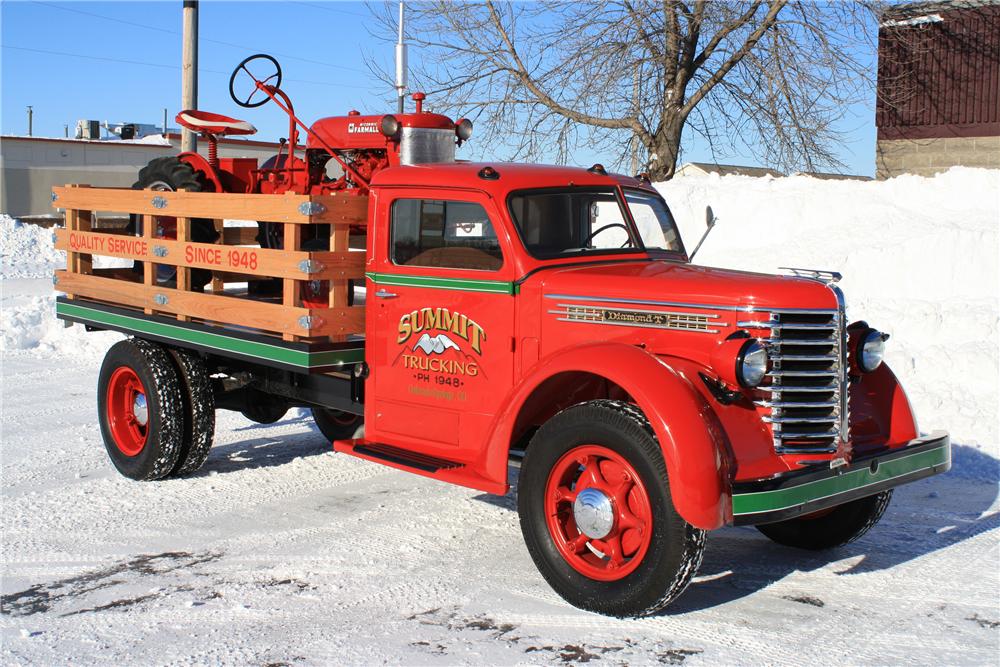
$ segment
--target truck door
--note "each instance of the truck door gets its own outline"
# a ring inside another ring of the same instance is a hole
[[[512,381],[514,315],[513,268],[503,261],[510,248],[493,201],[484,194],[467,191],[389,190],[381,191],[376,207],[375,262],[367,283],[369,379],[366,395],[366,440],[427,451],[438,450],[439,455],[454,460],[472,460],[485,443],[488,426]]]

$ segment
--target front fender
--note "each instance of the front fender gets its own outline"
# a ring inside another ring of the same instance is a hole
[[[488,476],[505,475],[513,426],[520,411],[535,389],[545,381],[561,373],[584,372],[600,376],[624,389],[648,418],[658,440],[665,460],[673,503],[678,512],[688,523],[703,529],[713,529],[724,525],[729,518],[730,504],[725,436],[712,409],[687,378],[661,359],[637,347],[619,343],[591,343],[563,350],[539,362],[528,377],[518,384],[507,398],[492,425],[487,454]]]

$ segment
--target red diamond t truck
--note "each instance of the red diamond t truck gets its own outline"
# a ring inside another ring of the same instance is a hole
[[[156,159],[141,171],[134,189],[56,187],[53,204],[67,211],[56,245],[69,253],[67,269],[56,273],[58,318],[129,336],[109,349],[99,375],[98,414],[109,459],[123,475],[140,481],[191,474],[203,465],[212,443],[216,408],[237,410],[256,422],[276,421],[292,406],[310,407],[318,427],[339,452],[494,494],[506,494],[516,477],[523,540],[545,580],[572,605],[617,617],[655,613],[681,594],[699,567],[707,531],[730,525],[752,525],[780,544],[807,549],[831,548],[860,537],[882,517],[894,487],[950,468],[950,442],[943,432],[921,436],[903,389],[882,359],[887,336],[863,322],[848,322],[835,273],[795,270],[789,275],[765,275],[692,265],[667,205],[647,180],[580,168],[457,161],[454,150],[471,136],[472,123],[425,111],[418,92],[413,113],[323,118],[307,127],[296,117],[273,58],[255,55],[239,65],[229,83],[233,99],[245,107],[274,101],[290,116],[288,137],[269,161],[217,156],[218,137],[255,131],[248,122],[196,110],[181,111],[176,120],[208,140],[208,157],[193,152]],[[118,232],[95,228],[95,210],[129,213],[131,224]],[[93,255],[132,259],[132,268],[96,268]],[[250,96],[236,95],[243,80]]]

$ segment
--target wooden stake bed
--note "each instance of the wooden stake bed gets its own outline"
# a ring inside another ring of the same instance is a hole
[[[364,307],[353,303],[353,282],[363,285],[365,253],[349,251],[349,230],[367,226],[368,197],[348,194],[323,196],[172,192],[72,185],[53,189],[53,206],[65,209],[66,228],[55,231],[56,248],[67,251],[67,268],[55,274],[56,288],[68,295],[58,303],[69,319],[71,305],[99,312],[129,313],[130,321],[170,322],[172,326],[190,322],[213,332],[213,336],[230,336],[235,330],[263,338],[279,348],[302,343],[319,349],[331,343],[345,343],[364,334]],[[142,236],[91,230],[91,223],[97,210],[142,216]],[[283,224],[284,249],[261,248],[256,241],[256,229],[234,226],[233,221],[263,221]],[[328,233],[330,250],[308,251],[300,249],[305,226],[322,224],[324,238]],[[139,261],[143,269],[94,269],[94,255]],[[220,237],[216,243],[191,242],[192,226],[212,224]],[[202,290],[192,287],[191,269],[211,271],[211,280]],[[176,224],[176,238],[159,232],[167,222]],[[303,289],[308,282],[313,297],[303,304]],[[158,268],[162,266],[176,267],[165,280]],[[273,289],[251,289],[251,285],[271,285]],[[315,294],[329,295],[317,304]]]

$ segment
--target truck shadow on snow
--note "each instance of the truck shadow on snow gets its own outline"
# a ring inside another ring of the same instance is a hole
[[[259,468],[265,468],[285,465],[299,458],[321,455],[332,451],[332,445],[318,430],[313,424],[311,417],[305,416],[297,419],[285,420],[279,423],[285,426],[300,422],[309,427],[309,431],[295,434],[284,434],[274,437],[260,437],[214,446],[202,469],[192,477],[215,474],[225,474]],[[275,425],[251,424],[233,430],[240,431],[258,431]]]
[[[812,552],[785,547],[772,542],[753,527],[730,527],[710,532],[699,574],[685,594],[660,614],[668,616],[709,609],[750,595],[796,572],[816,570],[840,561],[850,561],[836,572],[842,576],[891,569],[903,563],[951,546],[1000,526],[1000,515],[994,508],[1000,482],[1000,461],[972,447],[955,444],[953,448],[953,467],[950,472],[897,488],[890,506],[880,523],[858,541],[823,552]],[[513,493],[503,497],[483,495],[477,499],[507,510],[516,511],[516,497]],[[788,597],[789,601],[821,607],[826,603],[814,591],[806,595]]]

